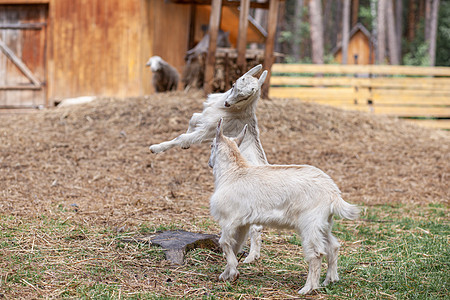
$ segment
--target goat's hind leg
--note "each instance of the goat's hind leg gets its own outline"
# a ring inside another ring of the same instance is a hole
[[[251,263],[255,260],[257,260],[260,256],[261,242],[262,244],[261,237],[261,232],[263,227],[259,225],[252,225],[250,228],[250,250],[248,255],[244,261],[244,263]]]
[[[324,287],[330,283],[339,281],[338,271],[337,273],[337,267],[338,253],[340,245],[337,239],[331,233],[331,227],[330,225],[330,230],[328,233],[326,250],[327,252],[327,259],[328,267],[326,277],[323,283]]]
[[[322,259],[326,251],[326,238],[324,235],[324,233],[318,224],[311,224],[306,228],[305,228],[301,234],[302,238],[303,251],[309,268],[307,278],[305,285],[299,292],[299,294],[307,294],[316,289],[319,288],[319,283],[321,268]]]

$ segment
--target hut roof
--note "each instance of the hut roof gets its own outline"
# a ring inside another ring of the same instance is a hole
[[[368,38],[369,42],[373,42],[371,41],[373,40],[371,34],[367,28],[362,24],[358,22],[351,30],[349,35],[349,39],[352,39],[355,34],[359,31],[360,31]],[[342,41],[339,41],[336,46],[336,47],[332,49],[331,53],[333,54],[331,55],[336,55],[337,52],[341,50],[342,46]]]

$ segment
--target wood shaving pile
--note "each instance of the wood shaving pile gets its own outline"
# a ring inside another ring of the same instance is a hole
[[[207,165],[210,148],[207,144],[197,145],[188,150],[175,149],[156,155],[148,150],[149,145],[171,139],[186,131],[192,113],[201,111],[205,97],[199,92],[189,93],[176,92],[139,98],[117,99],[102,99],[76,107],[58,108],[27,114],[4,114],[0,116],[0,214],[24,216],[53,215],[59,210],[71,212],[74,220],[124,228],[141,224],[189,224],[185,228],[195,230],[195,220],[209,218],[209,198],[213,191],[213,179],[211,170]],[[380,204],[409,204],[445,203],[449,200],[450,144],[450,133],[421,127],[398,120],[359,112],[351,112],[290,99],[259,100],[257,113],[263,146],[270,164],[310,164],[321,168],[335,180],[348,202],[368,206]]]

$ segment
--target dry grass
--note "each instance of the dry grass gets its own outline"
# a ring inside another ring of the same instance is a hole
[[[7,297],[91,297],[104,294],[114,298],[132,297],[134,292],[177,297],[236,297],[255,294],[255,290],[246,291],[245,281],[240,289],[210,278],[219,274],[224,260],[219,255],[207,252],[189,254],[187,267],[169,268],[158,250],[147,248],[143,245],[118,243],[119,236],[173,227],[199,232],[218,232],[217,225],[209,218],[208,201],[213,189],[212,173],[207,166],[209,147],[205,145],[195,146],[188,150],[173,149],[163,154],[151,155],[148,145],[172,138],[186,130],[188,121],[193,112],[201,110],[203,98],[200,94],[169,93],[134,99],[106,99],[79,107],[50,110],[22,115],[0,115],[0,204],[2,253],[7,260],[0,259],[0,293]],[[448,132],[425,129],[397,120],[282,99],[260,101],[257,113],[260,123],[261,137],[269,162],[280,164],[312,164],[322,169],[336,181],[348,202],[363,205],[369,212],[371,207],[382,204],[416,207],[431,204],[446,205],[449,198],[450,136]],[[252,280],[262,276],[267,281],[257,280],[261,298],[288,298],[299,286],[298,277],[304,270],[299,247],[283,234],[271,231],[265,238],[263,260],[254,266],[244,266],[240,276]],[[263,271],[269,256],[281,260],[279,264],[272,262],[268,272]],[[359,245],[344,244],[343,253],[351,252]],[[427,218],[412,208],[408,215],[421,219]],[[349,223],[345,230],[355,230],[359,223]],[[293,267],[297,261],[296,269],[283,270],[283,264]],[[14,259],[30,259],[25,263],[17,263]],[[205,270],[201,266],[205,261],[210,269]],[[314,298],[323,298],[326,294],[318,294]],[[215,288],[214,296],[208,293]]]

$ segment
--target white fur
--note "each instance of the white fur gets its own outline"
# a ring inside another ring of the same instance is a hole
[[[212,216],[217,220],[222,229],[220,242],[227,260],[227,266],[219,278],[225,280],[236,280],[239,275],[236,256],[247,236],[250,226],[255,225],[260,225],[284,229],[294,229],[301,237],[305,258],[309,265],[309,270],[305,286],[298,293],[305,294],[319,287],[319,281],[322,258],[325,254],[328,259],[328,269],[324,285],[333,282],[338,281],[337,266],[339,243],[335,237],[331,234],[333,214],[349,219],[356,219],[359,212],[358,208],[345,202],[341,197],[339,189],[330,177],[319,169],[308,165],[269,165],[251,166],[240,153],[237,145],[244,139],[246,128],[234,141],[222,135],[222,128],[219,122],[216,138],[213,144],[209,163],[213,168],[215,183],[215,190],[210,200],[210,208]]]
[[[203,109],[202,113],[194,113],[189,122],[189,127],[186,133],[182,134],[175,139],[150,146],[151,153],[160,153],[176,146],[186,149],[192,145],[212,141],[216,132],[217,123],[222,117],[224,121],[223,129],[226,134],[230,136],[236,136],[247,123],[249,133],[246,137],[241,146],[242,155],[251,163],[257,165],[264,165],[268,163],[265,153],[260,142],[258,125],[255,113],[257,102],[260,99],[261,87],[264,82],[267,75],[267,71],[263,72],[259,79],[252,76],[256,74],[262,69],[262,65],[257,65],[238,79],[231,89],[224,93],[210,94],[207,99],[203,104]],[[249,263],[260,257],[261,237],[262,226],[252,226],[250,235],[251,239],[250,251],[243,263]]]
[[[146,65],[149,66],[152,72],[155,72],[161,69],[163,64],[163,61],[161,57],[159,56],[152,56],[148,61]]]

